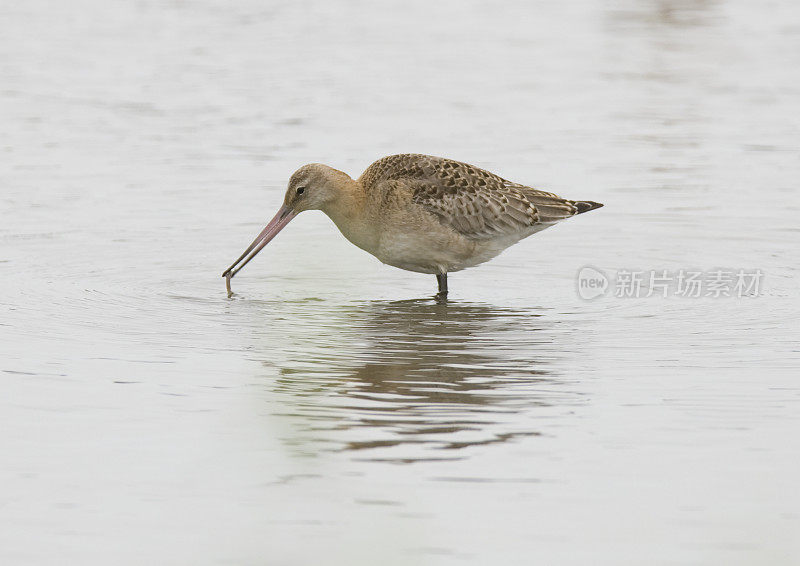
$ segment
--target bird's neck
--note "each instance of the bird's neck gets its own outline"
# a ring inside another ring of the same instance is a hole
[[[346,222],[353,222],[363,215],[363,211],[366,199],[362,185],[348,176],[345,175],[336,181],[336,198],[329,201],[323,205],[322,210],[338,225],[339,221]]]
[[[363,186],[357,181],[348,177],[338,182],[337,198],[325,204],[322,210],[332,220],[347,239],[360,248],[369,250],[374,244],[374,232],[365,213],[367,196]]]

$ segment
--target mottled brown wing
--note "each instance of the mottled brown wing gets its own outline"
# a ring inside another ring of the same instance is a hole
[[[385,157],[375,162],[365,171],[360,180],[369,191],[386,182],[402,183],[412,191],[412,201],[434,215],[444,224],[465,236],[474,239],[488,239],[499,235],[523,232],[537,224],[555,222],[579,213],[576,204],[553,194],[510,182],[492,173],[468,164],[444,158],[414,154],[404,154]]]

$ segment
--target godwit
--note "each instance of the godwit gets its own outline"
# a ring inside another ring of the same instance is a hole
[[[406,270],[437,275],[439,299],[447,296],[447,274],[480,264],[494,257],[513,244],[566,218],[601,207],[601,203],[563,199],[557,195],[505,180],[497,175],[468,164],[444,158],[415,154],[386,156],[372,163],[357,180],[340,171],[322,164],[305,164],[291,176],[282,206],[274,217],[245,251],[224,273],[230,297],[230,280],[301,211],[318,209],[328,215],[348,240],[385,263]]]

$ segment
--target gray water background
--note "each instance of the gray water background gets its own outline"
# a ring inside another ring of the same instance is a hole
[[[800,12],[793,1],[380,2],[46,1],[0,3],[0,560],[4,564],[649,564],[796,564],[800,559],[798,277],[800,151]],[[219,273],[240,253],[279,206],[288,176],[305,162],[323,162],[356,175],[376,158],[401,151],[450,156],[568,197],[603,201],[606,207],[529,238],[487,265],[452,275],[450,303],[434,303],[435,278],[396,270],[349,245],[322,213],[303,213],[233,281],[237,296],[227,300]],[[759,269],[765,273],[759,298],[579,298],[575,274],[586,264],[602,270]]]

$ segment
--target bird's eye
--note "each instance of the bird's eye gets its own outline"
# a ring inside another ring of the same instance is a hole
[[[305,189],[305,187],[298,187],[296,190],[296,194],[298,195],[302,195],[304,193]]]

